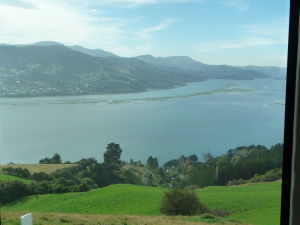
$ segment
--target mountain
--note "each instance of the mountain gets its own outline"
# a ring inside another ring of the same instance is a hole
[[[100,57],[116,57],[118,56],[114,54],[100,49],[90,49],[77,45],[73,45],[75,46],[66,46],[67,47],[73,50],[81,52],[91,56]],[[61,46],[65,46],[65,45],[61,43],[57,42],[49,41],[43,41],[41,42],[37,42],[31,45],[36,46],[53,46],[57,45]]]
[[[200,62],[196,61],[191,58],[187,56],[181,56],[161,57],[155,57],[151,55],[143,55],[135,57],[135,58],[145,62],[148,63],[161,66],[168,66],[178,68],[189,71],[197,71],[201,70],[207,66],[207,65]]]
[[[205,80],[200,74],[189,74],[184,71],[171,69],[167,67],[161,68],[148,64],[136,59],[117,57],[94,57],[71,49],[62,45],[29,45],[24,46],[0,46],[0,96],[5,97],[30,96],[67,95],[97,94],[110,93],[118,93],[137,92],[144,91],[148,89],[158,89],[169,88],[191,82]]]
[[[139,92],[151,89],[161,89],[170,88],[192,82],[203,81],[209,79],[237,79],[242,80],[260,78],[268,78],[269,76],[262,72],[248,69],[222,65],[218,66],[209,65],[198,62],[186,56],[163,57],[143,56],[131,58],[119,57],[111,53],[100,50],[87,49],[80,46],[68,46],[55,42],[39,42],[31,45],[0,45],[0,97],[50,96],[57,95],[81,95],[94,94],[117,93]]]
[[[287,69],[282,67],[277,67],[271,66],[273,67],[264,66],[260,66],[248,65],[250,66],[241,67],[241,68],[249,70],[252,70],[257,72],[261,72],[265,74],[274,79],[281,79],[285,80],[286,79]]]
[[[209,65],[196,61],[191,58],[187,56],[182,56],[160,57],[154,57],[150,55],[143,55],[135,57],[135,58],[147,63],[158,66],[163,67],[170,67],[180,69],[188,72],[205,74],[205,79],[236,79],[240,80],[260,78],[268,78],[268,75],[258,70],[250,70],[246,68],[241,68],[232,66],[222,65]]]
[[[40,41],[42,42],[38,42],[31,44],[28,45],[39,46],[55,46],[56,45],[63,46],[63,44],[58,42],[48,41]]]
[[[81,52],[87,54],[91,56],[100,57],[118,57],[118,56],[112,53],[99,49],[91,49],[85,48],[81,46],[77,45],[73,46],[67,46],[73,50]]]

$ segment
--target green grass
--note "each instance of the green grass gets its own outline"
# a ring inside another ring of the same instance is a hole
[[[26,197],[12,204],[7,205],[3,210],[22,211],[27,210],[31,211],[46,212],[73,213],[92,214],[103,214],[150,215],[159,215],[159,204],[164,191],[165,189],[153,187],[129,185],[114,185],[99,189],[95,189],[88,192],[76,193],[52,194],[37,196],[32,196]]]
[[[111,186],[82,193],[72,193],[36,196],[29,196],[7,205],[2,209],[7,212],[26,212],[24,211],[51,213],[51,212],[62,213],[95,214],[126,215],[162,215],[159,211],[159,207],[163,194],[166,189],[154,187],[139,186],[131,185],[113,185]],[[228,219],[236,220],[251,224],[260,225],[275,225],[279,224],[280,199],[281,182],[272,182],[270,183],[262,183],[239,186],[210,187],[196,191],[201,201],[211,209],[222,209],[232,211]],[[194,217],[193,221],[203,221],[203,217]]]
[[[26,179],[14,176],[9,175],[4,173],[0,173],[0,181],[11,181],[15,180],[20,181],[27,184],[31,182],[33,181],[29,179]]]
[[[271,182],[269,183],[263,183],[243,185],[239,186],[220,187],[209,187],[202,190],[198,191],[199,197],[209,208],[214,209],[218,209],[216,208],[232,211],[230,218],[245,222],[250,224],[261,225],[274,225],[279,224],[280,212],[280,202],[281,186],[281,182]]]

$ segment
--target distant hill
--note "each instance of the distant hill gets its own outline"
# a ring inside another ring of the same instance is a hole
[[[180,56],[160,57],[156,57],[149,55],[143,55],[135,57],[136,58],[147,63],[163,67],[171,67],[184,70],[184,71],[204,74],[206,79],[236,79],[241,80],[245,79],[266,78],[272,78],[269,73],[265,73],[264,69],[256,69],[244,67],[237,67],[225,65],[210,65],[199,62],[187,56]]]
[[[261,72],[269,76],[274,79],[281,79],[285,80],[286,79],[287,69],[282,67],[277,67],[259,66],[255,66],[251,65],[249,66],[241,67],[241,68],[249,70],[252,70],[257,72]]]
[[[96,94],[117,93],[140,92],[150,89],[161,89],[170,88],[183,85],[189,82],[197,82],[209,79],[231,79],[246,80],[260,78],[273,78],[261,70],[242,68],[223,65],[218,66],[203,64],[185,56],[164,57],[154,57],[149,55],[130,58],[119,57],[111,53],[98,49],[94,50],[85,48],[80,46],[66,46],[60,43],[54,42],[40,42],[30,45],[0,45],[0,97],[52,96],[59,95],[79,95]]]
[[[99,57],[118,57],[118,56],[112,53],[99,49],[91,49],[85,48],[81,46],[77,45],[73,45],[75,46],[68,46],[70,49],[84,53],[92,56]]]
[[[37,42],[32,44],[26,45],[28,46],[32,45],[33,46],[54,46],[56,45],[63,46],[63,44],[58,42],[48,41],[40,41],[42,42]],[[21,46],[23,45],[18,45]]]
[[[167,66],[174,67],[189,71],[200,71],[207,67],[208,65],[205,64],[194,60],[191,58],[187,56],[181,56],[161,57],[155,57],[151,55],[143,55],[135,57],[136,58],[143,61],[148,63],[157,65],[162,66]]]

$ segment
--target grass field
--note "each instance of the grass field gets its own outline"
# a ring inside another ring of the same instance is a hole
[[[30,173],[40,172],[44,172],[48,174],[49,174],[56,171],[57,170],[76,165],[77,164],[10,164],[8,165],[0,165],[0,172],[1,170],[1,169],[9,167],[16,168],[18,168],[19,167],[28,169]]]
[[[121,215],[117,216],[113,215],[96,215],[74,214],[46,213],[34,213],[33,218],[35,225],[221,225],[245,225],[247,224],[236,222],[222,221],[221,223],[217,222],[209,221],[210,220],[200,222],[190,221],[185,217],[151,216]],[[3,216],[3,225],[20,225],[19,218],[25,213],[9,213],[5,212]]]
[[[115,215],[128,215],[151,216],[160,216],[159,207],[163,194],[166,189],[154,187],[127,185],[120,185],[111,186],[82,193],[72,193],[36,196],[29,196],[7,205],[3,209],[4,213],[15,212],[28,212],[55,213],[92,214]],[[280,199],[281,182],[272,182],[270,183],[263,183],[238,186],[212,187],[201,189],[196,191],[201,201],[211,209],[220,209],[229,210],[232,214],[227,218],[240,221],[244,223],[259,225],[275,225],[279,224]],[[185,219],[191,222],[203,221],[202,217],[194,217]]]
[[[29,179],[26,179],[14,176],[8,175],[9,174],[0,173],[0,181],[11,181],[15,180],[20,181],[25,183],[29,183],[33,181]]]

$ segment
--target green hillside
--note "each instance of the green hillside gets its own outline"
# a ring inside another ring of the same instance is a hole
[[[120,184],[111,186],[82,193],[73,193],[32,196],[26,197],[13,203],[7,205],[2,209],[6,212],[24,212],[26,211],[52,213],[50,212],[63,213],[92,214],[139,215],[162,215],[159,211],[159,205],[165,189],[154,187],[127,185]],[[279,224],[280,198],[281,182],[273,182],[269,183],[263,183],[238,186],[226,186],[210,187],[197,190],[197,194],[202,202],[212,209],[224,209],[232,212],[230,218],[251,224],[262,225],[274,225]],[[198,220],[194,216],[193,220]]]
[[[198,191],[199,197],[209,208],[214,209],[223,209],[228,210],[232,212],[231,218],[251,224],[260,225],[279,225],[280,211],[281,182],[272,182],[268,183],[261,183],[244,185],[236,186],[229,186],[223,187],[221,186],[204,188],[204,189]]]
[[[8,174],[0,173],[0,181],[11,181],[15,180],[20,181],[26,183],[30,183],[31,181],[31,180],[18,177],[9,175]]]

